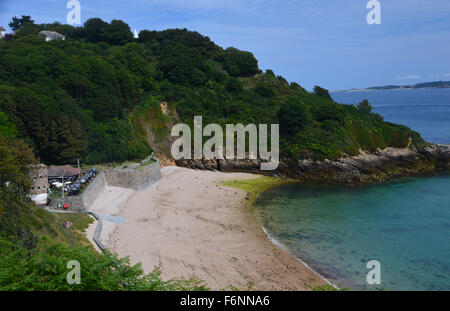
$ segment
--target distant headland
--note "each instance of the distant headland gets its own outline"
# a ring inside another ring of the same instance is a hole
[[[429,82],[407,85],[389,85],[383,86],[369,87],[365,89],[355,89],[343,90],[333,91],[336,92],[343,92],[360,91],[381,90],[389,90],[410,89],[418,89],[439,88],[450,88],[450,81],[440,81],[436,82]]]

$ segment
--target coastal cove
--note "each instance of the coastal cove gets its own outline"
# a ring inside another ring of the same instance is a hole
[[[258,220],[275,242],[305,262],[322,275],[341,287],[369,290],[450,290],[449,258],[450,230],[449,224],[450,214],[450,177],[446,169],[432,177],[421,176],[396,178],[380,184],[352,187],[311,183],[303,183],[282,185],[263,192],[253,204]],[[450,93],[450,89],[440,90],[406,90],[333,93],[334,101],[347,104],[355,104],[368,97],[375,110],[391,122],[406,124],[417,130],[429,141],[445,144],[450,142]],[[367,262],[374,259],[381,263],[381,285],[369,286],[366,281]]]
[[[176,163],[189,168],[164,167],[162,181],[152,189],[132,193],[112,215],[127,220],[122,224],[111,224],[102,241],[120,256],[130,256],[132,264],[141,262],[145,271],[160,267],[166,280],[176,276],[197,277],[213,289],[261,289],[306,290],[327,286],[327,279],[340,288],[385,290],[408,289],[448,289],[448,264],[443,252],[447,252],[445,240],[448,236],[448,203],[450,199],[446,194],[450,179],[444,174],[450,152],[448,145],[431,145],[421,150],[391,148],[336,161],[300,161],[296,165],[302,175],[289,174],[289,167],[285,166],[280,168],[282,178],[258,177],[249,173],[261,173],[252,163],[243,161],[220,163],[197,161]],[[366,282],[366,264],[373,258],[382,263],[382,282],[381,286],[369,287]],[[421,172],[432,174],[436,177],[396,177],[404,175],[420,175]],[[330,177],[340,185],[324,185]],[[218,165],[223,172],[213,171]],[[406,250],[402,255],[396,250],[400,249]],[[438,188],[432,189],[435,181]],[[354,184],[376,184],[362,186]]]
[[[409,5],[372,0],[356,5],[347,1],[324,1],[319,5],[309,1],[208,1],[129,1],[108,6],[101,1],[31,2],[6,0],[0,24],[0,263],[0,291],[27,292],[159,292],[140,296],[157,300],[168,309],[282,309],[281,303],[303,308],[310,296],[313,306],[337,308],[335,299],[354,307],[356,291],[367,291],[365,301],[387,306],[377,291],[450,291],[450,59],[441,56],[449,53],[450,1]],[[424,299],[413,293],[415,299],[396,298],[403,303]]]

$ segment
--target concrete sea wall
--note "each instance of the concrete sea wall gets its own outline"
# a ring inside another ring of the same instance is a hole
[[[90,184],[88,187],[81,195],[83,198],[84,204],[84,208],[87,209],[91,206],[98,196],[103,190],[107,185],[107,184],[104,172],[101,172]]]
[[[149,187],[156,182],[162,178],[159,161],[155,163],[148,164],[134,168],[127,166],[120,167],[109,171],[105,171],[105,178],[108,185],[119,187],[132,189],[137,190],[141,190],[145,189]]]
[[[140,163],[126,165],[113,169],[107,169],[99,174],[79,196],[69,196],[62,198],[55,198],[51,200],[49,207],[52,209],[58,209],[58,203],[65,204],[69,204],[68,211],[81,212],[86,212],[97,198],[99,194],[103,191],[106,186],[112,186],[126,188],[136,190],[143,190],[149,187],[161,179],[162,177],[159,161],[150,157]],[[154,163],[150,163],[150,161],[155,161]]]

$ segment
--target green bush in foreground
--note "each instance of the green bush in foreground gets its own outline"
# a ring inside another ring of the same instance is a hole
[[[97,253],[82,233],[89,224],[90,220],[89,216],[85,214],[68,215],[64,214],[52,214],[27,201],[22,202],[19,196],[0,188],[0,290],[139,290],[204,290],[208,289],[197,279],[161,281],[161,272],[157,269],[148,274],[144,273],[140,264],[130,265],[128,258],[119,258],[114,254],[108,252]],[[67,281],[67,274],[72,270],[66,266],[70,260],[77,260],[80,264],[81,284],[70,285]],[[75,224],[70,229],[64,229],[62,223],[66,220],[71,220]]]
[[[71,248],[59,244],[55,244],[43,250],[35,249],[29,250],[15,243],[0,238],[0,290],[31,290],[50,291],[61,290],[65,291],[76,290],[101,290],[105,291],[116,290],[144,290],[149,291],[172,290],[207,290],[200,281],[194,279],[188,280],[179,280],[161,281],[161,271],[157,269],[145,275],[140,265],[130,265],[128,258],[119,258],[115,255],[107,252],[103,254],[96,253],[90,249],[81,247]],[[72,260],[77,260],[80,264],[80,284],[68,284],[66,275],[72,270],[67,267],[67,263]]]

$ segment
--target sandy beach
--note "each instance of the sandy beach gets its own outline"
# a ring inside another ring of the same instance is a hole
[[[175,167],[162,168],[163,176],[162,180],[150,189],[143,191],[135,191],[113,187],[107,187],[93,205],[92,210],[103,215],[110,215],[113,219],[103,220],[102,242],[121,257],[129,256],[132,263],[141,262],[145,272],[150,272],[156,267],[161,267],[163,279],[196,277],[204,281],[209,288],[217,290],[237,288],[243,290],[307,290],[314,286],[326,284],[324,280],[298,260],[272,244],[256,221],[250,209],[245,203],[246,192],[220,185],[220,181],[256,178],[254,175],[242,173],[227,173],[193,170]],[[93,223],[87,232],[93,232]]]

